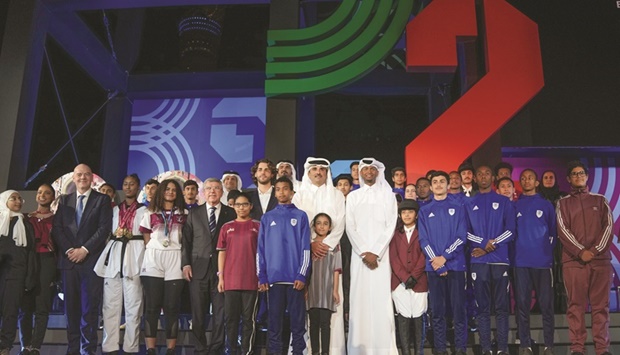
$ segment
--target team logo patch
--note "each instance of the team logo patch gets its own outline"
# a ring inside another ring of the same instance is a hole
[[[294,218],[290,220],[290,222],[292,226],[296,226],[297,224],[297,219]]]
[[[517,218],[522,216],[521,212],[519,212],[518,211]]]
[[[507,271],[506,270],[502,276],[504,277],[508,277]]]
[[[477,206],[474,206],[472,210],[475,211],[479,209],[480,208],[476,205]]]
[[[474,272],[472,273],[471,274],[472,280],[476,281],[474,280],[476,280],[476,276],[477,276],[475,272]]]
[[[597,206],[593,206],[593,210],[596,211],[598,211],[598,207]]]
[[[276,224],[275,220],[274,222],[273,220],[270,225],[271,226],[275,226]]]
[[[448,208],[448,211],[451,216],[455,214],[455,210],[454,208],[450,208],[449,210]]]
[[[536,216],[539,218],[541,218],[543,215],[543,211],[541,210],[537,210],[536,212]]]
[[[497,202],[493,202],[492,204],[492,208],[495,210],[497,210],[499,207],[499,203]]]
[[[436,216],[431,212],[428,217],[430,218]]]

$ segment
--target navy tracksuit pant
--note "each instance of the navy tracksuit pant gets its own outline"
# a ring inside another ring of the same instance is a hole
[[[518,311],[517,318],[521,347],[529,347],[531,342],[530,335],[530,316],[531,294],[533,288],[535,290],[536,298],[542,312],[544,341],[546,347],[553,347],[554,323],[554,282],[551,268],[546,269],[514,267],[515,285],[515,291],[517,298]]]
[[[473,282],[475,297],[478,308],[478,312],[477,319],[481,346],[483,352],[491,351],[491,324],[490,320],[491,308],[493,302],[496,316],[498,351],[508,352],[509,308],[509,266],[504,264],[487,264],[471,263],[471,275]]]
[[[306,347],[304,336],[306,330],[305,326],[306,308],[304,290],[295,290],[292,284],[274,284],[269,287],[268,294],[268,317],[269,321],[268,332],[268,350],[269,354],[280,354],[282,351],[282,326],[284,321],[285,311],[288,310],[290,321],[290,328],[292,336],[292,352],[294,355],[301,354]]]
[[[435,271],[427,272],[429,288],[431,313],[432,317],[432,326],[434,337],[434,348],[436,352],[446,352],[446,316],[451,307],[454,322],[455,342],[456,351],[460,350],[465,351],[467,346],[467,310],[465,306],[466,300],[466,275],[465,271],[449,271],[447,275],[441,277]]]

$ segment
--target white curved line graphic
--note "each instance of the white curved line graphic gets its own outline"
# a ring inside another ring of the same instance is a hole
[[[142,152],[152,158],[161,172],[176,169],[187,170],[185,165],[189,165],[189,171],[195,171],[194,155],[189,144],[181,132],[192,119],[199,106],[200,99],[177,99],[173,100],[164,100],[155,110],[148,114],[134,117],[132,122],[130,150]]]

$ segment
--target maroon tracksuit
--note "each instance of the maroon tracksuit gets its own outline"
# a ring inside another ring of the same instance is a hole
[[[571,351],[585,353],[585,343],[587,336],[585,320],[585,314],[589,299],[592,311],[592,331],[596,354],[599,355],[608,351],[610,343],[609,334],[609,296],[612,273],[611,258],[609,249],[613,235],[612,231],[613,219],[608,202],[604,196],[597,194],[589,193],[587,188],[574,190],[568,195],[559,200],[557,204],[558,234],[563,246],[563,253],[562,258],[564,279],[568,300],[567,318],[571,343]],[[581,261],[581,254],[588,249],[595,255],[589,263]]]

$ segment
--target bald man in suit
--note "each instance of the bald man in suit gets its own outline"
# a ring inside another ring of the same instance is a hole
[[[65,308],[67,320],[68,346],[67,354],[96,354],[98,341],[97,327],[103,284],[103,279],[96,275],[93,269],[95,264],[104,248],[107,238],[111,234],[112,220],[112,210],[110,198],[91,189],[93,174],[91,168],[84,164],[78,164],[74,170],[73,180],[77,192],[61,196],[53,225],[52,234],[59,250],[58,268],[62,270],[65,298]]]

